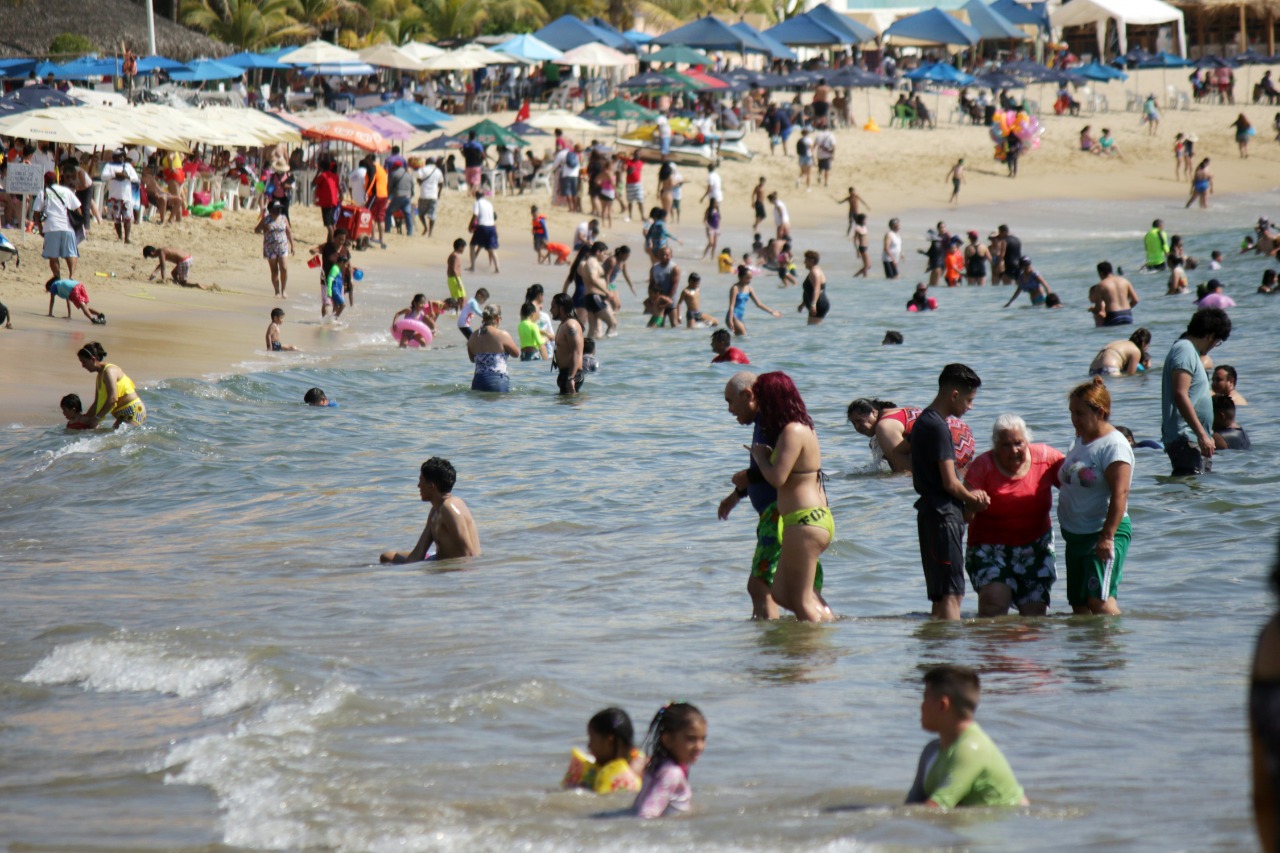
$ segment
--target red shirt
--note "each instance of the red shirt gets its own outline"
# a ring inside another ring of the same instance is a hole
[[[341,199],[337,175],[330,171],[326,170],[318,173],[312,181],[316,189],[315,198],[317,206],[324,208],[338,207]]]
[[[1009,479],[996,467],[992,451],[985,452],[976,458],[965,476],[965,482],[972,488],[986,491],[991,500],[989,508],[977,514],[969,526],[968,544],[972,546],[989,545],[1021,546],[1030,544],[1051,529],[1050,511],[1052,502],[1051,490],[1064,457],[1062,453],[1047,445],[1033,443],[1029,448],[1031,463],[1027,474],[1019,479]]]
[[[723,363],[750,364],[749,360],[745,353],[737,348],[731,346],[723,353],[714,358],[712,363]]]
[[[642,179],[641,175],[643,167],[643,161],[637,158],[626,161],[626,182],[629,184],[637,184],[641,183]]]

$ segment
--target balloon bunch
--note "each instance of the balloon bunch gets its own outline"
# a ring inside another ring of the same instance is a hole
[[[1002,162],[1007,157],[1007,138],[1011,135],[1022,141],[1021,152],[1036,150],[1040,145],[1040,136],[1044,133],[1044,128],[1036,117],[1024,111],[1007,110],[995,112],[990,129],[990,136],[995,145],[994,158]]]

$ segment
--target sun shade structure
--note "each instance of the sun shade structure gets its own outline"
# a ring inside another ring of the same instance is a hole
[[[55,88],[49,86],[39,85],[17,89],[0,99],[0,116],[24,112],[37,109],[76,105],[77,101]]]
[[[1040,2],[1023,5],[1011,0],[997,0],[989,7],[1014,25],[1027,25],[1036,26],[1043,31],[1048,30],[1050,26],[1046,3]]]
[[[419,132],[417,128],[392,116],[384,114],[358,113],[349,116],[352,122],[371,128],[387,139],[398,141],[412,137]]]
[[[626,54],[600,43],[589,43],[573,49],[566,51],[561,61],[568,64],[590,67],[618,67],[633,64],[637,61],[635,57]]]
[[[452,135],[453,139],[464,143],[473,131],[476,135],[476,140],[484,145],[499,145],[528,147],[527,141],[491,120],[486,119],[472,126]]]
[[[703,50],[734,52],[744,53],[749,52],[768,53],[769,51],[759,39],[751,35],[735,30],[715,17],[707,16],[698,20],[657,37],[653,40],[653,44],[662,45],[683,45]]]
[[[423,70],[433,71],[454,70],[474,70],[487,67],[488,63],[479,56],[456,51],[451,51],[422,61]]]
[[[678,76],[673,77],[659,72],[649,71],[635,76],[621,83],[619,88],[669,92],[674,91],[693,91],[698,87],[693,82]]]
[[[182,82],[193,82],[239,78],[244,74],[246,69],[233,65],[211,60],[200,60],[188,64],[185,70],[179,70],[169,73],[172,79]]]
[[[1127,53],[1127,28],[1129,24],[1140,25],[1176,24],[1178,36],[1177,41],[1180,55],[1186,56],[1185,22],[1183,13],[1173,6],[1158,0],[1072,0],[1050,13],[1051,26],[1057,31],[1067,27],[1095,25],[1100,56],[1105,52],[1106,23],[1114,20],[1120,53]]]
[[[813,7],[805,13],[808,17],[837,32],[845,33],[857,41],[853,43],[860,43],[874,40],[877,36],[876,32],[864,24],[836,12],[824,3]]]
[[[634,50],[633,46],[624,36],[582,21],[571,15],[566,14],[532,34],[545,43],[563,51],[568,51],[586,44],[597,42],[621,51]]]
[[[143,74],[148,74],[157,70],[172,71],[185,69],[187,66],[183,63],[161,56],[149,56],[138,60],[137,65],[138,73]],[[218,61],[226,63],[226,59]]]
[[[1180,68],[1189,67],[1195,64],[1181,57],[1164,51],[1161,51],[1148,59],[1139,63],[1138,68]]]
[[[269,54],[254,53],[246,51],[218,60],[226,64],[238,66],[245,69],[280,70],[287,70],[294,66],[280,63],[278,59],[279,53]],[[146,60],[139,60],[139,69]]]
[[[495,52],[504,54],[528,61],[561,61],[565,53],[531,34],[522,34],[506,41],[493,48]]]
[[[693,48],[681,44],[665,46],[653,53],[641,56],[645,61],[652,62],[697,65],[705,65],[710,64],[711,60],[707,55]]]
[[[787,45],[802,46],[816,46],[846,45],[858,43],[847,33],[837,31],[804,14],[786,20],[764,31],[762,34]]]
[[[365,62],[373,66],[401,70],[416,71],[422,69],[422,61],[398,46],[386,42],[359,51],[359,57]]]
[[[453,116],[408,100],[396,100],[368,109],[367,113],[390,115],[415,127],[422,130],[429,130],[443,127],[453,120]]]
[[[416,41],[410,41],[400,48],[414,58],[420,61],[445,53],[445,50],[436,46]]]
[[[939,62],[923,65],[903,75],[907,79],[921,81],[959,85],[963,86],[972,84],[975,78],[971,75],[960,71],[946,63]]]
[[[763,33],[744,21],[740,21],[729,26],[736,32],[756,39],[765,46],[771,59],[796,60],[797,56],[791,49],[781,42]]]
[[[892,38],[897,43],[906,43],[975,46],[982,38],[981,33],[973,27],[936,8],[931,8],[894,22],[884,32],[884,36]],[[1090,2],[1090,0],[1073,0],[1073,2]]]
[[[1113,80],[1125,80],[1129,77],[1124,71],[1105,65],[1099,64],[1096,60],[1090,63],[1071,69],[1072,72],[1089,80],[1100,82],[1107,82]]]
[[[314,125],[301,133],[304,138],[349,143],[369,152],[380,153],[389,151],[391,146],[383,136],[365,125],[348,121],[331,121]]]
[[[566,111],[552,110],[536,114],[523,123],[536,128],[544,130],[552,130],[559,129],[569,132],[599,132],[605,128],[598,122]]]
[[[620,97],[616,97],[583,113],[588,116],[611,121],[650,121],[656,119],[658,113],[626,99]]]
[[[349,63],[363,63],[363,60],[358,53],[340,47],[324,40],[315,40],[301,47],[280,53],[276,58],[281,64],[307,66]]]
[[[1026,33],[980,0],[970,0],[961,9],[967,15],[969,24],[980,32],[984,40],[1009,40],[1024,41],[1030,38]]]

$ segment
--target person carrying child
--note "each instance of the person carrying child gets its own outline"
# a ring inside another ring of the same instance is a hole
[[[283,344],[280,339],[280,329],[285,316],[285,311],[280,308],[274,308],[270,314],[270,322],[265,334],[266,349],[271,352],[289,351],[294,352],[298,351],[296,346]]]
[[[106,325],[106,315],[87,306],[89,298],[84,284],[71,279],[51,278],[46,283],[45,288],[49,295],[49,309],[48,316],[52,317],[56,297],[66,300],[67,306],[67,313],[66,318],[70,319],[72,306],[79,308],[94,325]]]
[[[906,799],[906,804],[923,804],[933,808],[951,809],[960,806],[1028,806],[1024,792],[1003,755],[974,719],[980,696],[979,674],[966,666],[943,665],[930,669],[924,676],[924,693],[921,705],[921,726],[926,730],[939,735],[922,750],[915,779]]]
[[[641,776],[645,767],[645,756],[634,747],[634,728],[629,716],[622,708],[610,707],[595,714],[587,724],[587,756],[577,749],[573,749],[569,768],[562,782],[563,788],[586,788],[603,795],[619,791],[639,791],[642,786]]]
[[[635,816],[645,819],[688,813],[692,803],[692,790],[688,780],[689,770],[704,751],[707,737],[706,719],[698,708],[689,703],[673,702],[660,709],[651,722],[644,746],[650,757],[646,766],[641,790],[633,804],[632,811]]]

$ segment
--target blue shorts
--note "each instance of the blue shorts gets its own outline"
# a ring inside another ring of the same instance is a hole
[[[343,286],[339,286],[334,288],[330,295],[332,303],[336,306],[345,306],[345,295]]]

